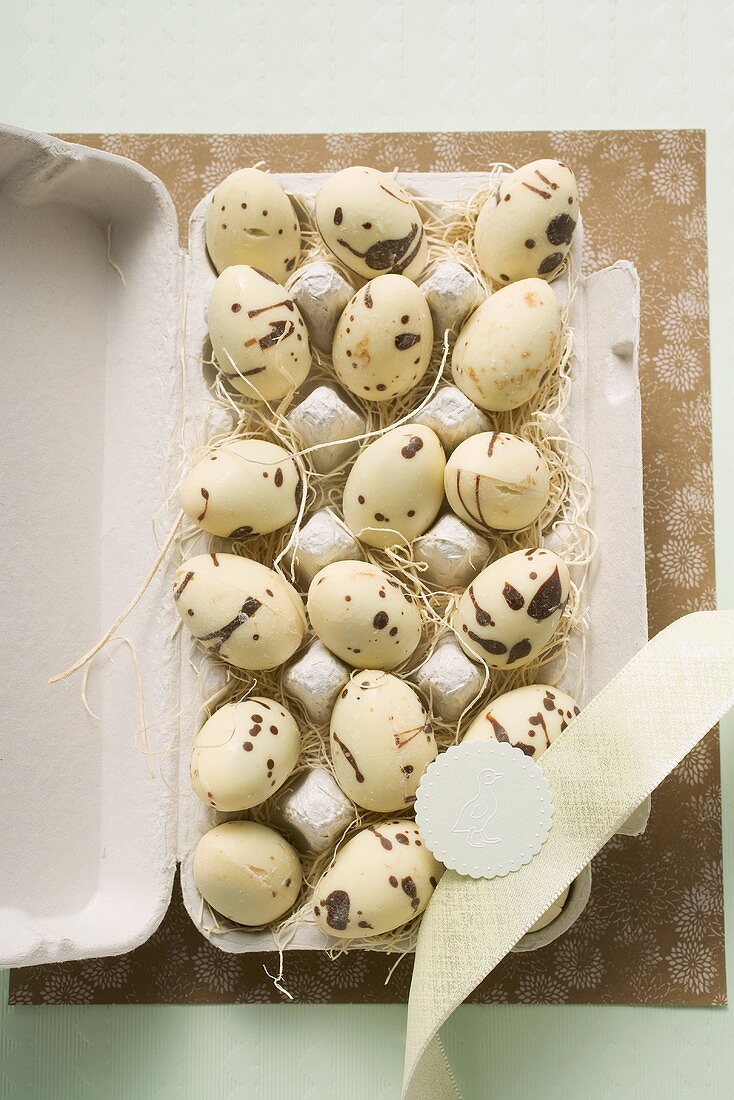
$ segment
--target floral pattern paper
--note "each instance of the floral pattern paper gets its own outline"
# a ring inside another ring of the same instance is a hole
[[[497,160],[517,165],[542,156],[555,156],[570,163],[577,174],[584,220],[586,273],[624,257],[637,265],[641,282],[641,373],[649,623],[651,635],[685,612],[714,606],[713,515],[709,388],[704,135],[701,131],[546,132],[542,133],[348,134],[316,135],[64,135],[74,140],[138,160],[161,178],[175,199],[184,240],[189,213],[203,195],[235,168],[264,161],[273,171],[334,171],[356,162],[409,171],[476,171]],[[594,861],[592,895],[587,909],[569,932],[539,952],[508,956],[470,998],[475,1003],[723,1004],[725,993],[720,798],[718,743],[714,734],[698,746],[655,793],[648,831],[640,838],[614,837]],[[184,911],[177,883],[167,917],[148,943],[126,956],[15,970],[11,979],[11,1004],[287,1002],[266,971],[278,975],[278,959],[274,954],[227,955],[203,940]],[[407,1001],[412,959],[404,958],[384,984],[397,957],[355,950],[334,960],[319,952],[286,952],[282,983],[297,1003],[382,1003]]]

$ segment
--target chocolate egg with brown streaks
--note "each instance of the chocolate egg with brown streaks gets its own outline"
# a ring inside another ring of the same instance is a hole
[[[469,742],[482,739],[495,740],[513,745],[532,758],[537,759],[580,712],[574,699],[557,687],[541,684],[531,684],[513,690],[498,696],[471,721],[463,740]]]
[[[265,440],[253,438],[229,441],[218,447],[193,467],[183,481],[181,492],[182,507],[187,516],[204,531],[217,536],[240,539],[271,532],[293,521],[298,513],[302,488],[300,474],[291,455],[282,447]]]
[[[452,622],[460,644],[469,657],[495,668],[513,668],[522,666],[538,656],[555,633],[568,600],[570,581],[567,565],[552,551],[540,548],[515,551],[496,560],[481,572],[460,597]]]
[[[211,553],[194,556],[182,563],[176,571],[173,584],[173,596],[181,621],[205,649],[238,668],[249,670],[272,669],[285,662],[300,645],[306,630],[306,619],[303,604],[296,590],[277,572],[255,561],[233,554]]]
[[[318,572],[309,587],[307,609],[315,633],[329,650],[354,667],[387,670],[395,668],[411,655],[419,643],[421,634],[421,620],[416,602],[406,588],[376,565],[362,561],[349,560],[333,562]]]
[[[408,392],[424,376],[430,361],[433,339],[433,326],[429,308],[421,291],[408,279],[400,275],[384,275],[372,280],[351,299],[337,323],[332,350],[333,367],[340,382],[354,394],[366,400],[384,402]]]
[[[549,500],[549,470],[545,459],[531,442],[507,433],[489,432],[472,436],[457,447],[448,460],[444,475],[446,496],[453,512],[470,525],[480,530],[519,530],[529,526],[539,517]]]
[[[401,927],[423,912],[445,869],[427,849],[413,820],[406,819],[383,822],[364,829],[339,849],[333,864],[318,882],[313,894],[313,911],[316,925],[328,936],[343,939],[359,939],[380,935]]]
[[[574,172],[566,165],[551,158],[529,163],[502,177],[496,195],[487,200],[479,213],[474,240],[477,257],[483,272],[496,284],[501,285],[536,276],[549,280],[558,273],[571,247],[573,236],[579,217],[578,191]]]
[[[207,320],[214,357],[220,369],[239,392],[256,400],[279,400],[295,390],[304,380],[310,371],[312,359],[307,331],[299,310],[289,293],[266,273],[246,265],[235,265],[225,269],[215,283],[208,306]]]
[[[338,784],[351,800],[363,808],[384,813],[404,810],[412,805],[420,779],[427,766],[435,759],[437,751],[430,721],[417,693],[401,679],[382,671],[362,670],[353,676],[341,692],[332,712],[330,728],[332,761]]]
[[[352,166],[334,174],[325,181],[316,197],[315,210],[316,222],[324,243],[343,264],[366,279],[385,273],[402,274],[413,280],[420,275],[426,263],[427,247],[421,217],[413,200],[394,178],[371,167]]]

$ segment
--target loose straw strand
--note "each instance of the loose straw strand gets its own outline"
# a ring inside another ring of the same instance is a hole
[[[54,684],[69,677],[85,666],[104,648],[127,617],[131,613],[142,597],[157,573],[167,554],[176,536],[183,519],[184,513],[180,511],[172,528],[142,585],[124,610],[120,613],[111,626],[94,646],[70,667],[49,679],[49,684]]]

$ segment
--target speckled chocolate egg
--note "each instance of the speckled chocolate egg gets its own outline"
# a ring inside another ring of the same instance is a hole
[[[307,609],[315,633],[330,650],[343,660],[355,667],[385,670],[394,668],[410,656],[419,643],[421,632],[420,615],[414,599],[402,585],[377,566],[361,561],[339,561],[326,566],[314,577],[308,592]]]
[[[401,274],[413,279],[420,275],[426,263],[427,249],[421,217],[412,198],[392,177],[370,167],[353,166],[334,174],[322,186],[316,198],[315,213],[318,229],[326,245],[342,263],[366,279],[383,273]]]
[[[333,365],[338,378],[345,387],[362,399],[384,402],[408,392],[425,374],[430,360],[433,337],[432,319],[426,300],[414,283],[400,275],[385,275],[374,279],[354,295],[342,314],[337,325],[332,351]]]
[[[338,784],[351,800],[365,809],[381,812],[394,812],[411,807],[424,769],[436,758],[437,750],[429,718],[416,692],[404,681],[383,671],[363,670],[353,676],[341,692],[332,713],[330,728],[332,760]]]
[[[478,529],[517,530],[527,527],[537,519],[549,500],[549,470],[544,458],[532,443],[513,435],[494,432],[472,436],[459,445],[448,460],[444,476],[446,496],[453,511],[461,518]]]
[[[233,265],[249,265],[266,273],[279,282],[285,282],[297,263],[301,243],[300,230],[293,206],[279,183],[270,175],[255,168],[245,168],[234,172],[221,182],[214,192],[206,217],[206,244],[210,257],[218,273]]]
[[[518,688],[497,697],[470,724],[463,740],[492,739],[508,743],[519,748],[527,755],[537,759],[580,712],[574,700],[567,694],[556,687],[540,684],[533,684]]]
[[[490,411],[505,411],[514,409],[526,402],[536,393],[543,380],[559,361],[563,339],[563,322],[557,298],[552,288],[541,279],[535,278],[520,281],[497,291],[478,308],[461,330],[452,356],[452,372],[455,383],[477,406]]]
[[[480,211],[475,230],[475,249],[481,269],[492,281],[500,285],[535,276],[550,280],[558,271],[571,247],[573,234],[579,217],[579,202],[575,176],[569,167],[555,160],[545,159],[532,162],[502,177],[496,196],[489,198]]]
[[[177,610],[185,626],[205,648],[236,667],[249,670],[264,670],[277,667],[289,658],[300,645],[306,630],[306,620],[302,602],[297,592],[279,573],[250,559],[231,554],[213,553],[199,555],[185,561],[176,572],[173,589]]]
[[[222,823],[203,835],[195,851],[193,869],[196,886],[203,898],[217,913],[239,924],[254,927],[265,925],[284,915],[293,905],[298,895],[302,880],[302,866],[295,850],[277,831],[256,822],[235,820]]]
[[[250,266],[236,265],[227,268],[218,278],[211,295],[207,317],[213,352],[219,367],[235,388],[245,395],[256,399],[279,400],[291,392],[304,381],[311,367],[311,354],[307,330],[297,307],[288,292],[268,275]]]
[[[194,466],[183,481],[181,493],[182,507],[187,516],[202,529],[214,535],[238,539],[271,532],[293,521],[297,515],[302,491],[300,474],[293,459],[283,447],[262,439],[229,440]]]
[[[453,620],[453,625],[461,645],[468,656],[495,668],[512,668],[521,666],[538,656],[553,635],[559,623],[569,595],[570,580],[567,566],[554,552],[544,549],[534,548],[514,552],[496,560],[484,569],[460,597]]]
[[[292,715],[274,699],[254,696],[241,701],[224,704],[207,720],[195,738],[190,769],[193,790],[201,801],[217,811],[232,812],[249,809],[260,804],[281,787],[296,766],[300,749],[300,732]]]
[[[363,829],[339,850],[333,864],[317,884],[313,897],[313,912],[317,926],[328,936],[344,939],[354,939],[379,935],[401,927],[423,912],[445,869],[424,846],[414,821],[406,819],[386,822]]]
[[[439,438],[430,428],[416,424],[394,428],[367,446],[358,457],[346,481],[343,499],[344,518],[351,531],[365,544],[382,548],[398,543],[405,544],[425,532],[438,514],[443,500],[443,479],[446,460]]]

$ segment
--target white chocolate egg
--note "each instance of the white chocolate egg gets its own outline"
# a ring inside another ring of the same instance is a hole
[[[343,498],[343,512],[348,528],[365,544],[379,548],[409,542],[426,531],[437,515],[443,502],[445,457],[439,438],[433,430],[421,424],[393,428],[367,446],[358,457],[347,478]]]
[[[302,490],[301,477],[293,459],[283,447],[261,439],[229,440],[194,466],[183,481],[181,492],[182,507],[187,516],[202,529],[214,535],[238,539],[271,532],[293,521],[298,513]]]
[[[401,927],[423,912],[445,868],[433,856],[422,842],[419,831],[413,820],[405,819],[379,823],[362,830],[338,851],[333,864],[318,882],[313,895],[313,910],[316,924],[326,935],[342,939],[351,939],[375,936]]]
[[[274,699],[254,696],[241,701],[224,704],[205,722],[194,741],[190,771],[193,790],[202,802],[219,812],[237,812],[259,805],[281,787],[296,766],[300,749],[300,732],[292,715]]]
[[[252,821],[233,820],[219,825],[203,835],[195,851],[193,869],[197,889],[208,904],[225,918],[246,926],[262,926],[276,920],[292,907],[298,895],[302,880],[302,866],[295,850],[276,830]]]
[[[570,579],[566,564],[551,550],[535,548],[513,552],[496,560],[483,570],[460,597],[453,620],[453,625],[461,645],[468,656],[495,668],[513,668],[521,666],[536,658],[554,633],[560,621],[569,595]]]
[[[402,274],[413,280],[420,275],[426,263],[427,249],[421,217],[411,197],[392,177],[370,167],[352,166],[333,175],[323,184],[316,198],[315,211],[317,226],[325,244],[340,261],[367,280],[382,273]]]
[[[330,728],[332,762],[338,783],[351,800],[363,808],[384,813],[404,810],[412,805],[423,771],[436,758],[437,750],[430,720],[416,692],[403,680],[382,671],[362,670],[354,675],[341,692],[332,713]]]
[[[384,402],[406,393],[423,377],[429,365],[433,340],[433,328],[430,312],[424,296],[414,283],[403,276],[390,274],[375,278],[353,296],[337,323],[332,352],[334,370],[341,383],[352,392],[363,399]]]
[[[457,387],[479,407],[491,411],[508,411],[518,407],[530,399],[559,360],[563,338],[563,322],[557,298],[551,287],[541,279],[535,278],[520,281],[495,292],[476,310],[461,330],[452,356],[452,374]]]
[[[469,741],[484,739],[495,740],[508,743],[521,749],[526,755],[537,759],[580,712],[573,698],[556,687],[540,684],[532,684],[515,689],[498,696],[471,722],[463,739]]]
[[[395,668],[412,654],[420,641],[421,625],[419,611],[410,593],[397,581],[377,566],[361,561],[339,561],[326,566],[314,578],[308,590],[307,609],[314,631],[326,647],[347,663],[358,668],[386,670]]]
[[[453,511],[466,522],[478,529],[519,530],[533,524],[549,500],[549,469],[544,458],[532,443],[513,435],[494,432],[472,436],[459,445],[448,460],[444,476],[446,496]]]
[[[569,167],[555,160],[545,159],[532,162],[502,177],[497,195],[489,198],[480,211],[475,230],[475,249],[481,269],[492,281],[500,285],[535,276],[550,280],[558,271],[571,247],[573,234],[579,217],[578,191],[575,176]]]
[[[546,927],[560,915],[562,911],[568,896],[570,888],[566,888],[556,900],[528,931],[531,932],[536,932]]]
[[[206,244],[209,255],[218,273],[233,265],[249,265],[262,271],[283,284],[297,265],[301,244],[300,228],[293,206],[279,183],[270,175],[255,168],[245,168],[234,172],[221,182],[215,190],[206,217]]]
[[[205,648],[236,667],[248,670],[265,670],[275,668],[284,662],[298,649],[306,630],[306,619],[302,601],[296,590],[278,573],[252,560],[232,554],[213,553],[196,556],[182,563],[175,574],[173,592],[178,612],[185,626]]]
[[[308,334],[299,310],[289,293],[268,275],[250,266],[236,265],[225,269],[216,282],[210,298],[207,319],[213,352],[219,367],[234,387],[246,396],[256,399],[279,400],[297,388],[308,375],[311,365],[311,354]]]

